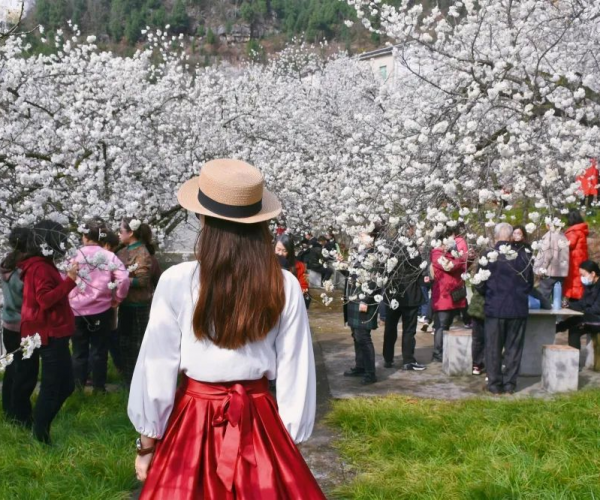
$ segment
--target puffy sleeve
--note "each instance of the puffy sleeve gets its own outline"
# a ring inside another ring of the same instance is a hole
[[[286,296],[286,304],[281,317],[279,332],[276,339],[277,365],[277,377],[276,384],[279,413],[285,426],[293,440],[297,443],[307,440],[313,431],[316,407],[316,380],[314,356],[312,342],[307,313],[299,283],[292,275],[286,272],[285,288]]]
[[[152,438],[160,439],[163,435],[173,407],[180,364],[181,331],[177,319],[177,315],[170,300],[178,295],[169,273],[165,273],[158,283],[152,303],[149,320],[137,361],[131,385],[128,406],[128,416],[139,433]]]

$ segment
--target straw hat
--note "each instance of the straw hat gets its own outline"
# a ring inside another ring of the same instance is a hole
[[[281,211],[281,204],[274,194],[264,189],[264,178],[260,171],[255,167],[239,160],[229,159],[216,159],[208,162],[202,166],[199,176],[193,178],[182,185],[178,192],[178,199],[181,206],[193,212],[222,219],[243,223],[254,223],[269,220],[277,216]]]

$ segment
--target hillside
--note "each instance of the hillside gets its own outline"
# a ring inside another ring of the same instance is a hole
[[[364,51],[375,47],[381,42],[356,23],[351,29],[344,24],[344,20],[355,19],[354,10],[344,2],[337,0],[38,0],[27,16],[27,24],[41,23],[49,32],[66,27],[68,19],[78,26],[83,34],[96,34],[100,43],[126,53],[141,40],[142,32],[146,27],[162,29],[168,24],[170,33],[189,35],[199,56],[206,56],[208,64],[213,57],[235,58],[253,51],[259,54],[277,51],[293,38],[302,38],[309,42],[330,41],[351,51],[355,50]]]
[[[268,53],[276,52],[292,39],[302,39],[312,43],[328,40],[334,49],[342,48],[351,53],[358,53],[378,47],[385,41],[363,28],[361,22],[349,27],[344,22],[348,20],[356,21],[355,11],[345,2],[338,0],[36,0],[34,7],[28,12],[26,23],[30,26],[39,23],[49,32],[66,27],[69,20],[78,26],[84,35],[91,34],[96,35],[101,45],[124,54],[131,53],[135,45],[141,41],[142,31],[147,27],[161,29],[168,25],[171,33],[189,35],[192,53],[207,64],[222,58],[234,61],[250,56],[261,57]],[[435,4],[445,10],[454,0],[420,0],[426,12]],[[392,3],[400,0],[387,0]]]

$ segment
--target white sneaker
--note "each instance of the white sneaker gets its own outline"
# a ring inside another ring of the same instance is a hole
[[[417,319],[418,323],[425,323],[426,319],[425,316],[419,316]]]

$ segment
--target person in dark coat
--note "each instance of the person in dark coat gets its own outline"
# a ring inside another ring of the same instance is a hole
[[[347,280],[346,296],[348,297],[345,318],[351,329],[354,342],[355,356],[355,366],[344,372],[344,376],[353,377],[362,377],[362,384],[371,384],[377,381],[375,370],[375,353],[370,331],[378,328],[378,305],[374,297],[379,293],[375,283],[370,283],[369,287],[374,291],[370,294],[364,293],[358,283],[356,274],[351,274]],[[351,267],[360,268],[369,255],[373,253],[373,243],[376,233],[361,233],[361,241],[365,248],[357,256],[355,261]]]
[[[398,264],[393,273],[386,289],[387,309],[385,321],[383,352],[385,368],[392,368],[394,361],[394,349],[398,334],[398,323],[402,318],[402,370],[421,371],[427,369],[424,365],[417,363],[415,356],[415,339],[419,307],[425,302],[421,286],[423,282],[421,264],[423,260],[417,249],[398,246],[392,250],[392,255],[398,259]]]
[[[333,274],[333,270],[327,266],[327,261],[328,259],[323,256],[323,251],[324,247],[327,242],[326,238],[324,236],[320,236],[317,241],[310,250],[308,258],[308,269],[317,272],[321,275],[321,281],[323,282],[329,280]]]
[[[531,256],[522,249],[511,245],[512,227],[509,223],[500,223],[495,226],[495,250],[485,255],[489,263],[481,266],[492,274],[478,286],[478,290],[485,298],[485,324],[484,328],[485,340],[485,364],[488,376],[488,391],[494,394],[507,393],[511,394],[515,391],[523,349],[528,313],[528,296],[533,288],[533,274]],[[505,367],[504,374],[502,370],[503,359]],[[504,359],[502,354],[504,349]]]
[[[600,326],[600,266],[595,262],[588,260],[581,263],[579,267],[580,278],[584,289],[584,293],[582,299],[578,301],[570,303],[570,308],[576,311],[584,312],[584,316],[573,316],[557,324],[556,331],[558,332],[568,330],[568,345],[577,349],[581,349],[581,337],[583,334],[590,333],[589,325],[594,323],[596,331]]]

